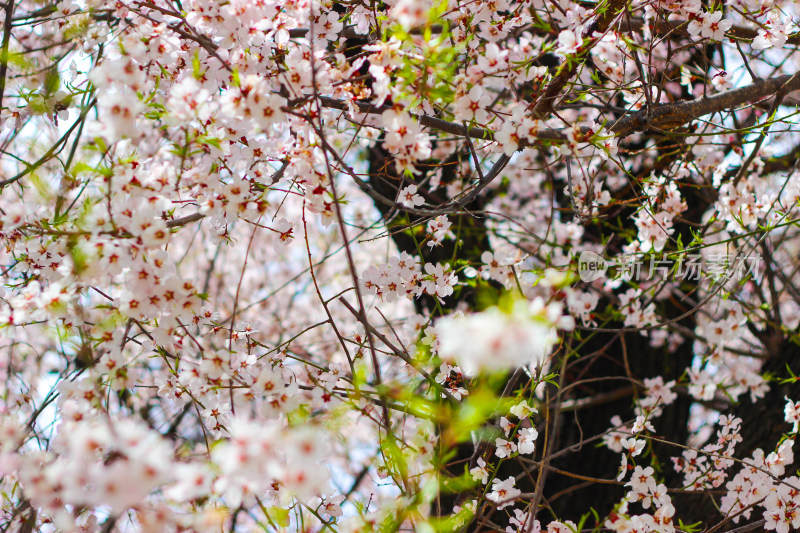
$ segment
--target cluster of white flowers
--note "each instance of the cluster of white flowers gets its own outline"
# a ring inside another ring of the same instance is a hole
[[[435,379],[446,391],[456,399],[460,400],[470,392],[465,388],[465,379],[459,366],[453,366],[443,362],[440,366],[439,371]],[[443,392],[442,397],[447,397]]]
[[[798,427],[800,424],[800,402],[795,402],[785,397],[786,401],[784,412],[786,422],[793,425],[792,432],[797,433],[798,431]]]
[[[734,516],[734,523],[743,518],[748,519],[757,506],[763,507],[763,517],[766,521],[765,529],[774,529],[783,533],[798,526],[798,516],[800,512],[800,479],[795,476],[783,478],[787,467],[794,462],[793,444],[794,440],[789,439],[784,441],[777,449],[766,456],[760,448],[755,450],[751,459],[743,460],[743,467],[725,486],[727,493],[721,500],[720,505],[721,510]]]
[[[712,441],[699,450],[690,449],[684,450],[681,457],[672,457],[675,471],[684,473],[684,486],[694,490],[701,490],[705,488],[716,488],[722,485],[727,476],[726,470],[734,464],[734,453],[737,443],[741,442],[741,419],[722,415],[719,422],[721,427],[716,433],[716,440]]]
[[[263,529],[364,531],[392,527],[424,531],[445,435],[419,409],[470,409],[476,383],[511,369],[548,370],[556,342],[580,320],[586,330],[617,310],[631,328],[675,323],[658,315],[665,298],[684,298],[680,284],[566,286],[575,249],[616,250],[631,236],[626,255],[670,250],[670,240],[694,223],[727,243],[790,214],[800,197],[800,174],[793,171],[778,188],[772,171],[791,136],[776,127],[754,145],[751,132],[783,121],[790,95],[772,115],[762,115],[767,98],[699,117],[674,147],[640,125],[616,129],[668,104],[708,105],[707,93],[741,87],[759,76],[792,74],[798,6],[787,0],[739,0],[734,3],[664,0],[639,4],[484,0],[453,2],[387,0],[383,12],[358,1],[341,6],[306,0],[58,1],[8,0],[4,88],[2,92],[0,212],[0,529],[11,531],[206,531]],[[699,403],[765,395],[769,385],[753,347],[769,349],[763,318],[795,330],[800,314],[786,271],[768,291],[754,281],[705,302],[691,329],[642,330],[653,346],[692,348],[691,368],[646,379],[629,424],[616,415],[602,441],[621,456],[625,498],[603,525],[615,531],[673,531],[676,510],[648,460],[656,422],[680,391]],[[787,398],[783,416],[793,430],[772,449],[757,449],[732,475],[743,422],[730,414],[706,425],[675,464],[689,490],[724,490],[720,508],[735,520],[755,514],[778,532],[800,527],[800,479],[791,475],[800,404]],[[487,452],[469,466],[481,497],[463,508],[503,510],[509,533],[542,531],[538,516],[518,480],[497,468],[534,459],[540,430],[526,401],[501,416]],[[364,195],[376,165],[396,178],[397,196],[386,201],[440,215],[423,221],[417,250],[400,251],[384,234],[372,201]],[[466,308],[499,285],[527,300],[475,313]],[[702,216],[688,209],[680,191],[710,186],[720,192]],[[784,265],[796,260],[793,227],[782,225],[785,239],[761,242]],[[503,168],[461,212],[454,203],[496,160]],[[358,316],[332,301],[352,293],[355,279],[368,297]],[[458,237],[471,230],[492,250],[465,250]],[[701,43],[717,43],[701,69],[691,49]],[[631,235],[605,222],[631,211]],[[575,531],[575,523],[553,520],[548,533]],[[444,304],[422,317],[410,310],[433,302]],[[431,388],[446,399],[432,403],[417,395]],[[453,258],[438,260],[449,240]],[[475,227],[462,225],[475,206]],[[350,492],[331,491],[331,477]],[[548,53],[564,61],[546,67]],[[745,170],[731,180],[734,164]]]
[[[757,34],[751,45],[753,49],[762,50],[773,47],[780,47],[784,45],[788,38],[788,30],[786,21],[781,14],[776,11],[770,10],[767,14],[767,18],[763,25],[759,27]]]
[[[643,290],[632,288],[619,296],[619,309],[625,317],[624,325],[634,327],[644,327],[658,322],[658,318],[655,311],[655,305],[652,301],[646,304],[642,304]]]
[[[576,291],[569,292],[567,300],[569,310],[573,316],[580,318],[584,324],[594,324],[595,322],[592,316],[592,312],[596,307],[599,301],[599,294],[591,291]]]
[[[439,345],[438,354],[447,361],[455,361],[469,376],[481,372],[492,372],[527,366],[533,368],[544,365],[550,349],[555,341],[557,329],[568,330],[575,326],[572,318],[562,314],[562,305],[558,303],[545,304],[543,300],[537,299],[532,302],[516,302],[508,313],[495,306],[482,312],[459,316],[453,315],[442,318],[435,324]]]
[[[481,253],[481,261],[483,264],[478,271],[484,279],[490,279],[502,284],[508,289],[512,288],[516,280],[516,274],[513,266],[515,262],[512,257],[502,257],[500,253],[495,253],[488,251]]]
[[[732,300],[721,300],[716,307],[715,314],[698,318],[696,331],[705,338],[706,346],[702,349],[706,354],[703,364],[695,364],[693,368],[688,369],[689,383],[689,393],[698,400],[711,400],[717,391],[723,391],[726,396],[736,399],[748,392],[752,401],[763,398],[768,389],[768,382],[760,375],[761,361],[755,358],[738,356],[729,351],[750,345],[753,339],[752,333],[745,327],[746,320],[743,308]]]
[[[422,269],[414,258],[403,251],[399,256],[392,256],[387,263],[381,267],[371,266],[362,273],[360,282],[362,287],[384,301],[392,301],[401,296],[413,299],[422,295],[426,294],[440,298],[444,298],[451,295],[458,280],[457,275],[446,266],[440,264],[426,263]]]
[[[431,157],[431,147],[429,135],[422,131],[420,124],[406,112],[389,109],[382,114],[382,123],[387,132],[383,145],[394,156],[398,171],[408,171],[412,172],[416,170],[414,165],[417,161]]]
[[[641,207],[633,217],[638,231],[639,249],[643,252],[663,250],[670,235],[674,232],[673,225],[674,218],[688,208],[681,196],[676,183],[672,181],[668,181],[666,177],[663,176],[646,181],[643,185],[644,192],[649,198],[662,199],[660,202]]]
[[[446,215],[440,215],[429,221],[426,227],[428,235],[427,236],[427,246],[432,248],[440,245],[445,238],[454,238],[454,235],[450,229],[452,224]]]
[[[726,493],[720,501],[721,511],[732,517],[734,522],[749,518],[755,507],[762,506],[766,529],[786,532],[798,526],[798,514],[800,510],[800,480],[796,477],[783,478],[787,465],[794,463],[793,438],[782,441],[775,451],[765,455],[761,449],[755,450],[751,459],[744,460],[743,467],[725,485]],[[653,467],[627,466],[627,458],[639,456],[645,448],[646,439],[625,436],[638,433],[642,429],[622,427],[619,417],[611,421],[615,428],[604,437],[605,444],[615,451],[623,453],[622,469],[618,480],[625,479],[629,470],[633,470],[627,485],[630,489],[624,501],[606,522],[606,526],[615,531],[674,531],[672,520],[675,510],[665,486],[655,480]],[[683,484],[688,490],[702,491],[721,487],[727,478],[729,469],[736,464],[734,456],[736,445],[742,441],[741,430],[742,419],[721,415],[716,437],[699,449],[690,448],[683,451],[682,456],[672,458],[676,472],[685,474]],[[651,381],[648,385],[648,404],[652,404],[658,398],[670,403],[672,393],[661,383]],[[788,423],[797,424],[797,404],[787,399],[785,417]],[[652,514],[630,515],[627,504],[640,502],[645,511],[653,505],[656,511]],[[652,410],[651,414],[654,418],[660,414]]]
[[[544,127],[541,121],[527,115],[525,106],[521,105],[515,105],[511,111],[510,118],[504,121],[501,128],[495,133],[495,138],[501,146],[504,153],[509,156],[518,151],[522,145],[532,143],[537,138],[539,133]]]
[[[726,222],[726,230],[734,232],[744,232],[754,229],[759,222],[767,213],[772,211],[772,206],[775,199],[775,192],[766,191],[767,183],[760,183],[754,180],[743,180],[736,184],[729,182],[724,184],[720,187],[718,200],[716,205],[720,220]]]
[[[227,91],[222,100],[222,112],[232,117],[240,117],[252,121],[253,126],[264,130],[283,120],[284,114],[281,108],[286,105],[286,100],[272,91],[270,85],[262,78],[256,75],[248,75],[240,81],[238,86]]]
[[[99,89],[98,103],[105,118],[109,120],[103,124],[109,136],[114,140],[120,137],[137,137],[141,131],[136,128],[136,120],[146,110],[137,92],[143,93],[151,87],[151,82],[147,81],[142,68],[130,57],[123,56],[115,59],[103,62],[102,65],[92,70],[90,77],[91,81]]]
[[[704,38],[714,41],[720,41],[725,37],[725,32],[732,27],[732,22],[722,18],[724,14],[722,10],[711,12],[702,11],[698,9],[690,14],[691,18],[687,30],[691,36],[695,36],[699,35]]]
[[[302,426],[287,430],[276,424],[266,424],[262,421],[236,419],[230,428],[231,438],[213,449],[212,460],[221,470],[220,483],[224,484],[223,493],[231,498],[233,506],[263,494],[278,495],[282,490],[303,501],[307,501],[325,491],[329,478],[329,473],[326,468],[320,466],[319,461],[325,457],[328,448],[321,436],[321,429],[310,426]]]
[[[390,16],[400,24],[404,29],[410,29],[425,23],[428,19],[429,14],[431,7],[430,3],[417,0],[397,0],[389,3],[393,6],[390,11]]]
[[[502,438],[497,438],[495,442],[495,455],[501,459],[509,457],[513,454],[532,454],[535,449],[535,442],[539,433],[531,426],[530,415],[537,413],[536,409],[528,405],[527,401],[523,400],[512,407],[509,412],[518,421],[512,422],[506,417],[501,417],[500,424],[506,438],[516,437],[516,443]],[[495,503],[499,509],[513,505],[515,500],[522,492],[515,487],[515,481],[513,477],[502,480],[495,477],[492,481],[491,491],[487,495],[487,499]],[[487,484],[492,473],[483,457],[478,457],[477,465],[470,470],[471,477],[483,485]],[[522,525],[519,509],[515,509],[515,516],[518,520],[516,525]]]

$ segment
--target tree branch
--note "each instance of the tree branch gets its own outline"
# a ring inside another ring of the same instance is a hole
[[[609,28],[611,24],[627,5],[627,0],[609,0],[608,4],[603,12],[587,27],[582,36],[583,40],[590,39],[589,43],[581,46],[580,54],[560,68],[556,75],[538,99],[533,110],[534,116],[543,119],[552,111],[557,97],[561,94],[563,88],[575,75],[587,56],[589,51]]]
[[[9,49],[13,19],[12,18],[15,5],[15,0],[8,0],[5,6],[5,18],[3,30],[2,51],[2,55],[0,58],[0,112],[3,108],[3,99],[6,82],[9,57]]]
[[[706,98],[663,104],[651,108],[649,121],[646,109],[621,118],[609,128],[618,138],[623,138],[635,132],[655,128],[665,130],[674,129],[703,116],[722,111],[747,103],[751,103],[781,93],[786,94],[800,89],[800,77],[797,73],[764,80],[758,80],[749,85],[716,94]],[[494,132],[487,129],[466,126],[426,115],[412,115],[419,123],[434,130],[463,137],[468,137],[490,141],[494,140]],[[537,139],[543,141],[560,142],[568,139],[563,130],[548,128],[539,132]],[[381,114],[392,106],[377,107],[366,102],[353,102],[361,113]],[[350,109],[347,102],[329,97],[321,97],[320,100],[325,107],[343,110]],[[520,143],[520,150],[531,143]]]
[[[636,131],[641,131],[651,128],[657,128],[667,130],[674,129],[703,116],[735,107],[746,103],[750,103],[780,93],[785,94],[800,89],[800,76],[796,73],[766,80],[758,80],[749,85],[713,95],[709,97],[696,100],[678,102],[656,106],[651,111],[649,121],[645,110],[632,115],[621,118],[610,129],[618,137],[622,138]]]

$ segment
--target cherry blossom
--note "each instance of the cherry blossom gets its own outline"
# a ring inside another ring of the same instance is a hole
[[[560,313],[560,306],[554,305],[543,307],[541,303],[530,306],[519,303],[514,306],[512,313],[505,313],[497,308],[492,308],[484,312],[457,318],[444,317],[435,324],[440,342],[439,353],[444,359],[457,360],[466,373],[472,375],[482,370],[500,370],[523,365],[537,366],[543,364],[545,355],[554,338],[554,329],[561,320]],[[571,324],[561,322],[562,328]]]
[[[496,478],[492,482],[491,492],[487,496],[488,499],[498,505],[498,509],[502,509],[513,504],[513,500],[522,493],[514,487],[515,483],[513,477],[510,477],[502,481]]]
[[[50,4],[18,0],[0,8],[5,25],[0,54],[0,438],[0,529],[7,531],[497,531],[677,531],[693,523],[706,530],[742,527],[782,531],[800,530],[800,482],[795,473],[794,443],[800,422],[797,337],[800,324],[797,140],[797,3],[786,0],[607,2],[477,0],[473,2],[389,0],[383,4],[261,0],[62,1]],[[607,266],[594,280],[578,275],[589,251]],[[619,492],[597,484],[617,476]]]

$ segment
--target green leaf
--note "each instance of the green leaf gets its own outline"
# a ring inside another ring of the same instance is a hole
[[[59,89],[60,85],[60,78],[59,73],[57,68],[50,68],[47,72],[45,77],[44,88],[46,94],[54,94]]]
[[[271,507],[267,510],[270,518],[275,525],[282,527],[288,527],[290,524],[290,517],[289,510],[279,507]]]
[[[201,69],[201,65],[199,57],[199,49],[196,49],[192,59],[193,75],[195,79],[200,79],[204,73]]]

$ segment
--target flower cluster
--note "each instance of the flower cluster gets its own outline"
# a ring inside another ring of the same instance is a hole
[[[796,103],[799,4],[786,0],[596,2],[481,0],[388,0],[381,6],[301,0],[95,0],[46,2],[15,0],[4,5],[0,145],[0,531],[258,531],[495,530],[565,533],[579,528],[668,532],[701,518],[709,531],[728,521],[759,520],[777,532],[800,528],[800,480],[795,476],[793,446],[800,422],[795,362],[800,303]],[[710,269],[696,279],[575,279],[575,260],[583,250],[622,256],[736,253],[765,259],[757,274],[740,281]],[[723,514],[697,518],[695,508],[669,496],[677,488],[687,500],[712,498]],[[667,443],[684,451],[673,460],[678,481],[658,469]],[[622,500],[590,482],[615,477],[616,455]]]
[[[438,354],[447,361],[455,361],[469,375],[487,371],[498,371],[525,366],[535,368],[544,365],[550,348],[554,342],[557,329],[570,329],[574,326],[571,317],[562,315],[562,306],[557,303],[546,304],[540,299],[529,303],[516,302],[508,313],[495,306],[483,312],[462,316],[450,316],[442,318],[435,324],[439,345]]]
[[[440,298],[444,298],[453,294],[454,287],[458,280],[456,274],[441,264],[426,263],[423,268],[407,253],[403,252],[398,256],[391,257],[387,263],[380,268],[372,266],[364,271],[360,282],[362,287],[382,300],[391,301],[401,296],[413,299],[425,294]]]

